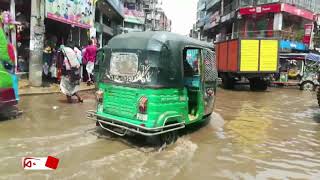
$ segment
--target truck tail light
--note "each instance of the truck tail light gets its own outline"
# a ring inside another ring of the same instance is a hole
[[[144,114],[146,114],[147,110],[147,105],[148,101],[147,97],[141,97],[139,101],[139,106],[138,107],[139,113]]]

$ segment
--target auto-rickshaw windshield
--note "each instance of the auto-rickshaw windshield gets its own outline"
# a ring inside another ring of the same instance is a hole
[[[164,47],[161,51],[141,50],[130,50],[126,49],[109,51],[110,55],[105,58],[104,64],[105,68],[99,68],[104,74],[102,81],[127,85],[128,86],[136,86],[161,87],[174,87],[183,86],[182,80],[181,67],[181,61],[178,59],[172,60],[170,51]]]

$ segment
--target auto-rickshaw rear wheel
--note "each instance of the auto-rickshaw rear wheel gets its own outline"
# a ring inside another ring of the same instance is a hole
[[[173,131],[169,132],[162,134],[159,136],[161,145],[165,144],[168,145],[172,144],[176,142],[178,138],[178,132],[176,131]]]

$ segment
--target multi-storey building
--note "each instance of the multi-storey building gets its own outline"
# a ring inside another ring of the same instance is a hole
[[[120,27],[122,26],[124,18],[123,9],[123,3],[119,0],[99,0],[96,2],[95,17],[95,22],[94,26],[96,30],[96,36],[98,40],[100,45],[102,46],[106,45],[111,38],[116,35],[120,33]]]
[[[220,41],[233,38],[248,38],[252,37],[271,38],[281,38],[281,50],[297,50],[304,51],[308,48],[303,41],[305,30],[305,25],[312,24],[314,23],[314,13],[319,12],[320,4],[314,0],[199,0],[198,7],[198,15],[197,26],[205,40],[212,41]]]
[[[135,32],[144,31],[145,29],[145,13],[143,7],[144,1],[142,0],[124,0],[124,18],[125,16],[123,27],[123,32],[127,33],[128,32]]]
[[[171,31],[171,22],[167,17],[164,12],[159,6],[159,4],[158,0],[124,0],[124,17],[125,15],[124,23],[124,27],[123,29],[126,34],[126,32],[139,31]]]
[[[159,4],[158,0],[144,0],[144,9],[146,16],[146,30],[149,31],[171,31],[171,21],[166,15],[164,11],[160,6],[159,8]]]

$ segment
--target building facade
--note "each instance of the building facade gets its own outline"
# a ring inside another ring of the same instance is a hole
[[[145,30],[145,13],[143,7],[144,5],[144,1],[142,0],[124,0],[124,22],[122,30],[122,32],[126,33],[131,32],[140,32]]]
[[[28,73],[29,81],[31,85],[38,86],[42,86],[42,73],[45,64],[47,69],[54,65],[51,60],[47,61],[48,57],[53,57],[53,51],[48,51],[48,46],[52,49],[58,49],[63,44],[67,44],[70,42],[81,47],[86,46],[92,37],[96,37],[99,41],[100,45],[105,45],[110,38],[116,34],[121,33],[119,28],[123,26],[123,3],[119,0],[67,0],[63,1],[57,0],[4,0],[0,2],[0,27],[4,29],[6,33],[8,41],[16,47],[16,72],[21,74]]]
[[[130,32],[153,31],[171,31],[171,21],[166,15],[162,8],[161,8],[158,0],[124,0],[124,17],[125,15],[123,30],[124,33]]]
[[[166,15],[164,11],[159,5],[159,1],[157,0],[144,0],[144,9],[146,16],[146,22],[145,26],[146,26],[145,30],[148,31],[171,31],[171,21]]]
[[[306,51],[309,47],[308,39],[305,39],[305,31],[308,26],[309,25],[314,23],[314,15],[320,8],[320,3],[316,2],[316,0],[199,0],[198,7],[197,29],[201,32],[202,39],[204,40],[216,42],[236,38],[277,38],[281,39],[281,47],[283,51]]]
[[[107,44],[110,39],[114,36],[120,33],[121,33],[121,27],[123,26],[124,16],[124,10],[123,3],[119,0],[99,0],[96,2],[95,19],[95,23],[94,27],[96,28],[92,31],[95,31],[92,35],[97,37],[98,41],[101,46],[101,47]]]

